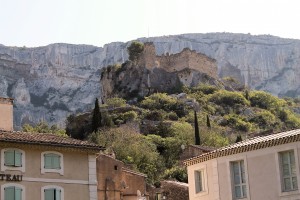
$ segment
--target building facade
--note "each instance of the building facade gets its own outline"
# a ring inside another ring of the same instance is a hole
[[[146,190],[146,175],[129,169],[125,167],[124,163],[118,160],[113,157],[108,155],[100,154],[97,158],[97,168],[98,190],[98,200],[148,200],[148,196]]]
[[[71,138],[65,138],[51,134],[46,134],[0,131],[0,192],[1,200],[67,200],[71,199],[90,200],[97,200],[97,188],[96,165],[96,153],[104,149],[103,148],[86,142],[75,140]]]
[[[54,134],[40,133],[29,133],[12,131],[12,99],[0,98],[0,124],[1,128],[0,133],[0,200],[69,200],[73,199],[84,200],[97,200],[96,154],[105,149],[95,144],[84,141],[77,140],[67,137],[62,137]]]
[[[231,199],[256,200],[293,200],[300,199],[299,183],[300,179],[300,129],[291,131],[260,137],[250,139],[222,148],[203,154],[185,161],[188,170],[189,188],[189,196],[190,200],[194,200],[198,199],[205,200],[227,200]]]

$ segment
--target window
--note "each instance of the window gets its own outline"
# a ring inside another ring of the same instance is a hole
[[[203,174],[203,170],[199,170],[201,171],[196,171],[194,172],[195,180],[195,192],[198,193],[204,191],[204,181],[203,183],[204,178]]]
[[[49,154],[44,154],[44,168],[47,169],[59,169],[61,168],[60,163],[60,155],[59,155],[52,153],[47,153]]]
[[[285,191],[290,191],[297,190],[298,188],[297,180],[296,167],[295,160],[294,151],[287,151],[279,153],[280,157],[281,178],[282,187],[282,191],[287,192]]]
[[[4,188],[4,200],[21,200],[22,198],[21,193],[22,195],[22,189],[15,186],[12,186]]]
[[[19,149],[11,148],[7,149],[2,149],[1,152],[1,171],[10,170],[18,170],[24,172],[25,172],[25,152]]]
[[[58,189],[53,188],[51,189],[46,189],[44,190],[45,194],[45,198],[43,199],[48,200],[60,200],[61,198],[61,191]]]
[[[23,186],[19,184],[15,184],[9,183],[7,184],[1,185],[1,199],[6,200],[25,200],[24,186]]]
[[[4,164],[5,166],[20,167],[22,166],[22,153],[18,150],[8,150],[4,152]]]
[[[58,186],[51,185],[49,186],[42,187],[42,198],[40,199],[45,200],[63,200],[64,193],[63,188],[62,188]]]
[[[43,173],[47,172],[51,172],[60,173],[62,176],[63,174],[63,156],[61,153],[57,152],[56,152],[50,151],[52,152],[43,152],[41,155],[41,170],[42,168],[41,172]]]
[[[246,198],[247,196],[247,189],[246,178],[244,162],[243,160],[239,160],[241,161],[237,161],[231,162],[232,179],[233,191],[233,195],[235,199],[239,199]]]

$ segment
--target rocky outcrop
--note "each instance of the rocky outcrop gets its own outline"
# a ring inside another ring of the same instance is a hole
[[[100,69],[110,64],[124,63],[128,57],[126,49],[128,43],[118,43],[106,44],[103,48],[85,45],[55,44],[43,47],[29,48],[7,47],[0,44],[0,96],[15,98],[15,107],[14,111],[15,127],[19,127],[26,122],[36,122],[43,119],[51,123],[57,123],[64,125],[65,117],[69,114],[90,109],[95,98],[101,95],[99,82],[100,78]],[[300,40],[284,39],[267,35],[255,36],[247,34],[211,33],[209,34],[190,34],[138,39],[143,42],[154,42],[157,56],[176,54],[187,48],[216,60],[218,70],[217,74],[221,77],[231,76],[253,89],[265,90],[279,96],[300,96],[300,48]],[[160,73],[159,70],[153,73]]]
[[[153,43],[145,43],[143,51],[136,61],[123,63],[122,66],[115,65],[103,69],[100,82],[102,87],[102,97],[105,99],[115,96],[124,97],[128,99],[147,96],[155,92],[160,92],[175,93],[180,91],[183,85],[190,87],[197,86],[200,82],[204,82],[212,84],[218,84],[217,78],[217,69],[216,60],[210,58],[205,55],[186,48],[181,52],[176,54],[156,55],[155,48]]]

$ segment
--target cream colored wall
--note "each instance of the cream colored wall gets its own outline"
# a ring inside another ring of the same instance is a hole
[[[48,178],[61,179],[66,179],[83,180],[88,181],[88,157],[86,153],[71,152],[55,151],[63,154],[64,173],[65,174],[61,175],[57,173],[49,173],[41,174],[41,153],[44,151],[26,149],[20,149],[25,151],[25,163],[26,161],[25,173],[22,175],[25,177],[43,178],[48,179]],[[45,150],[45,151],[49,151],[49,149]],[[87,173],[82,173],[82,172],[86,172]],[[0,150],[1,152],[1,147]]]
[[[23,181],[14,183],[20,184],[25,186],[26,200],[41,200],[41,187],[49,185],[54,185],[62,187],[64,190],[64,200],[75,199],[86,200],[90,200],[90,194],[89,187],[91,183],[89,183],[89,162],[87,153],[72,152],[56,151],[63,154],[64,170],[63,176],[58,173],[49,173],[41,174],[41,156],[42,150],[34,150],[26,148],[18,148],[25,151],[25,172],[23,173],[19,171],[1,171],[2,174],[8,174],[23,175]],[[0,186],[9,182],[6,181],[0,181]],[[45,151],[52,150],[45,147]],[[91,184],[97,186],[95,181]],[[3,148],[0,147],[0,153]]]
[[[218,188],[216,180],[218,179],[216,171],[217,170],[214,166],[216,160],[213,160],[201,163],[191,166],[188,166],[188,171],[189,191],[189,199],[191,200],[196,199],[207,200],[214,199],[217,195],[218,197],[218,191],[217,193],[216,188]],[[195,190],[195,186],[194,171],[198,171],[196,170],[204,170],[204,191],[196,194]]]
[[[64,191],[64,200],[89,200],[89,190],[88,185],[81,185],[79,188],[77,184],[71,184],[51,183],[46,183],[32,182],[27,182],[23,181],[17,183],[25,187],[25,199],[28,200],[41,200],[41,188],[48,185],[53,185],[62,187]],[[0,184],[4,184],[6,183],[2,183],[0,180]]]
[[[190,200],[202,199],[227,200],[232,199],[232,189],[231,184],[230,163],[231,161],[244,160],[245,164],[248,187],[248,196],[247,200],[289,200],[300,199],[300,194],[299,190],[290,192],[281,193],[281,184],[278,157],[278,153],[280,152],[294,149],[296,158],[298,182],[298,188],[300,188],[300,162],[299,164],[300,156],[300,142],[296,143],[292,143],[258,150],[219,158],[191,166],[188,167],[189,188]],[[208,194],[201,197],[201,198],[195,195],[194,176],[194,171],[204,166],[207,166],[208,184]],[[217,163],[218,178],[218,182],[220,198],[215,198],[211,193],[211,189],[217,184],[211,184],[216,176],[212,176],[213,167],[213,163]]]
[[[0,130],[12,131],[13,129],[13,105],[8,103],[1,103],[0,101]]]

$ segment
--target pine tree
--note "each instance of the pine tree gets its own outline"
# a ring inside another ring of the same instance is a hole
[[[198,123],[198,120],[196,111],[194,111],[194,118],[195,132],[195,145],[200,145],[200,135]]]
[[[208,115],[207,116],[207,122],[206,120],[207,124],[207,127],[210,128],[211,128],[210,119]]]
[[[96,132],[102,125],[101,120],[102,122],[102,118],[100,110],[98,98],[96,98],[95,105],[93,112],[92,125],[93,131]]]

